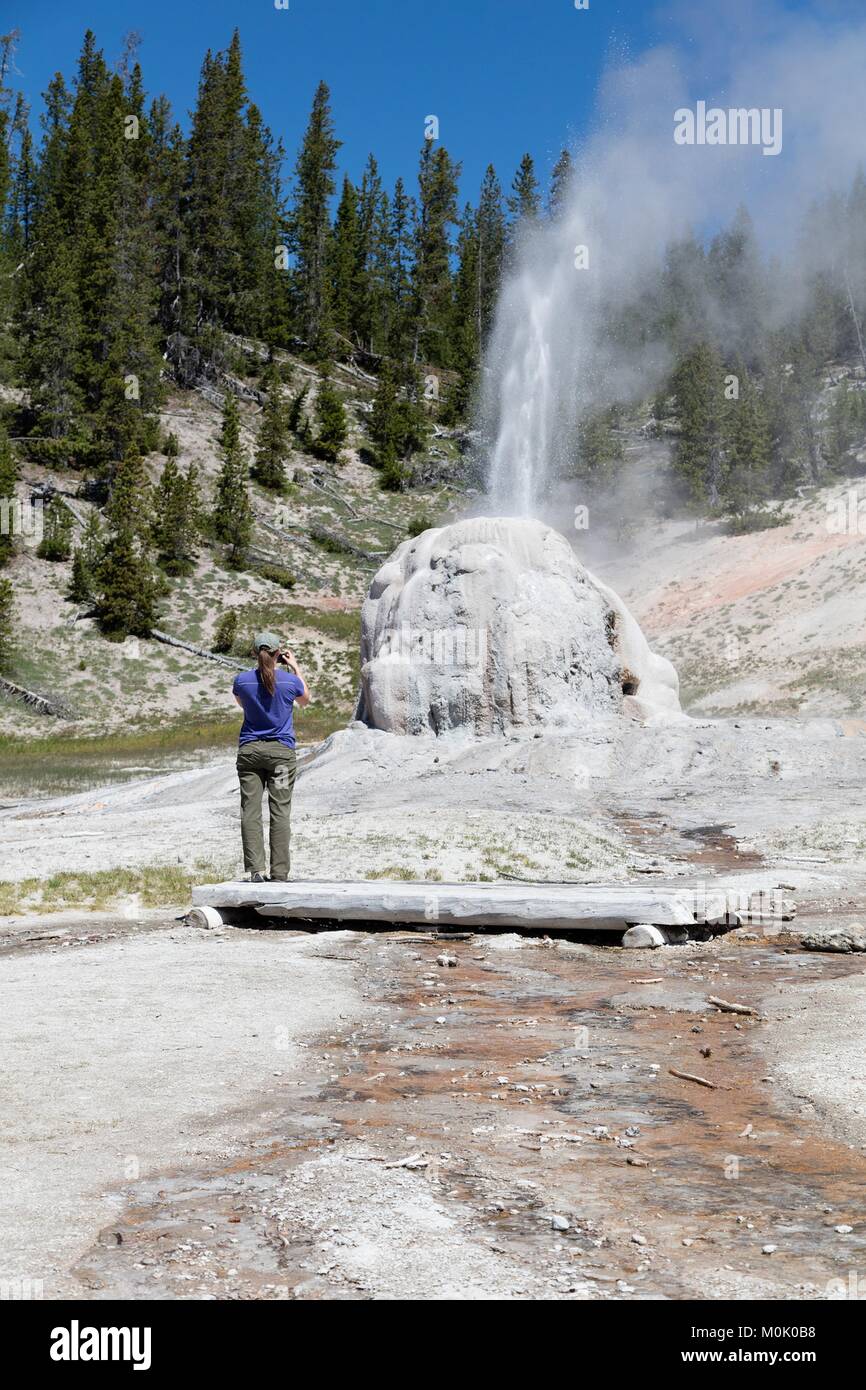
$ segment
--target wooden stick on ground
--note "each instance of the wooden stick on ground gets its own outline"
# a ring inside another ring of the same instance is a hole
[[[742,1015],[754,1016],[756,1011],[750,1007],[734,1003],[729,1002],[714,996],[708,996],[707,1002],[713,1005],[723,1012],[731,1013]]]
[[[718,1089],[717,1085],[709,1080],[698,1075],[678,1070],[674,1068],[669,1068],[669,1073],[673,1076],[682,1079],[687,1080],[709,1089]]]

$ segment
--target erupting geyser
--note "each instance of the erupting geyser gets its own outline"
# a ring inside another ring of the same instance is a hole
[[[580,731],[599,721],[624,713],[643,718],[681,718],[677,674],[669,662],[651,651],[639,627],[617,596],[582,566],[564,537],[535,519],[477,517],[428,531],[402,544],[376,574],[361,613],[361,693],[356,717],[371,727],[403,734],[462,730],[479,736],[499,732],[557,726]]]

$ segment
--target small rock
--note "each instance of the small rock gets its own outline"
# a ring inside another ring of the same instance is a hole
[[[777,1245],[769,1243],[762,1246],[762,1254],[769,1255],[773,1253],[777,1250]]]
[[[644,1246],[648,1243],[645,1237],[637,1233],[633,1233],[630,1238],[631,1242],[639,1246]]]
[[[837,1234],[846,1235],[853,1233],[853,1226],[845,1224],[841,1224],[834,1227]]]
[[[566,1231],[570,1230],[570,1222],[561,1215],[556,1214],[551,1217],[551,1225],[554,1230],[561,1231]]]
[[[457,967],[457,958],[446,954],[443,954],[437,957],[437,964],[441,967]]]

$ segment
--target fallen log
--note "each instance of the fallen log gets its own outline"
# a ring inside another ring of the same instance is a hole
[[[43,696],[19,686],[8,680],[0,677],[0,691],[7,696],[27,705],[38,713],[57,718],[75,718],[74,714],[70,707],[60,700]]]
[[[367,551],[355,545],[336,533],[319,525],[312,525],[309,529],[310,536],[328,547],[348,554],[356,558],[370,562],[378,561],[386,557],[387,551]]]
[[[154,639],[162,643],[185,650],[197,656],[236,670],[243,669],[246,663],[214,653],[166,633],[156,629],[151,629],[150,636]]]
[[[379,524],[405,534],[405,524],[393,522],[375,513],[371,514],[359,513],[345,498],[334,492],[310,474],[306,480],[310,485],[316,488],[339,503],[347,509],[353,519],[368,524]]]
[[[284,541],[289,542],[305,550],[314,551],[315,547],[307,537],[297,532],[285,530],[273,523],[266,521],[257,511],[255,520],[256,528],[261,528]],[[250,553],[263,553],[252,551]],[[273,560],[275,556],[268,557]]]

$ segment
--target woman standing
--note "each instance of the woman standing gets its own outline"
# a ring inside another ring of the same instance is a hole
[[[254,639],[257,666],[238,675],[233,684],[233,695],[244,713],[237,762],[241,799],[241,827],[245,870],[251,882],[267,882],[261,800],[267,786],[270,823],[270,881],[286,881],[290,873],[290,811],[296,773],[295,734],[293,724],[293,705],[306,706],[311,696],[293,655],[272,632],[259,633]]]

